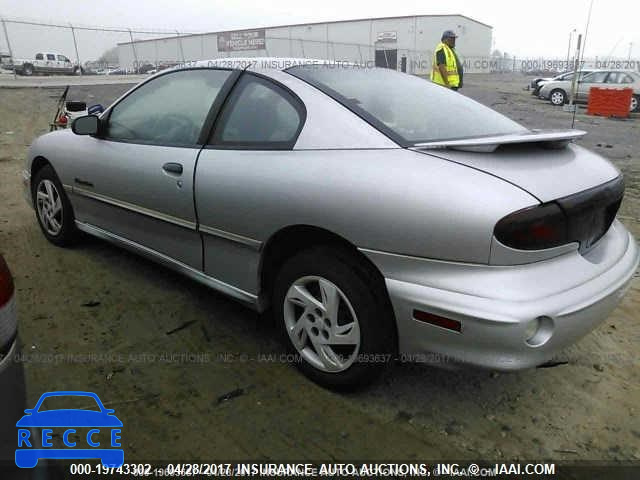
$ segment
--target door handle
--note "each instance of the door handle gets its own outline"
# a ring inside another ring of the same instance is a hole
[[[163,170],[169,173],[178,174],[182,174],[183,172],[183,167],[181,164],[172,162],[168,162],[163,165]]]

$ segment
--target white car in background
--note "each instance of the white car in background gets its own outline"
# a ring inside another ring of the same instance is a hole
[[[576,102],[587,102],[591,88],[596,87],[618,89],[630,88],[633,89],[633,93],[629,111],[636,112],[640,111],[639,101],[640,99],[640,76],[637,72],[626,70],[596,70],[585,76],[577,83],[576,90]],[[544,84],[540,89],[539,97],[548,100],[555,105],[563,105],[569,101],[570,94],[572,86],[572,82],[567,80],[553,81]]]

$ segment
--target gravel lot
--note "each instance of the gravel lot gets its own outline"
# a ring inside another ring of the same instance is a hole
[[[637,277],[620,307],[597,330],[558,357],[556,366],[503,375],[470,369],[451,371],[420,365],[396,365],[376,385],[358,394],[337,395],[313,385],[288,365],[266,356],[281,351],[270,323],[228,299],[189,280],[99,240],[89,240],[74,249],[63,250],[50,245],[40,233],[32,210],[23,201],[19,177],[28,144],[37,136],[47,131],[61,88],[7,88],[0,88],[0,250],[15,273],[21,334],[30,408],[43,392],[53,390],[87,390],[96,392],[122,418],[125,461],[304,460],[326,461],[357,460],[527,459],[640,461],[640,375],[638,351],[640,336],[640,282]],[[640,140],[638,119],[617,120],[577,114],[576,127],[590,132],[580,143],[610,158],[626,174],[627,192],[619,218],[640,238]],[[570,127],[571,115],[529,95],[524,77],[467,77],[464,93],[533,128]],[[107,105],[129,88],[129,84],[73,86],[69,98]]]

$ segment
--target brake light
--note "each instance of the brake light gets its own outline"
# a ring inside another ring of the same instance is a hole
[[[14,287],[13,278],[9,270],[7,265],[2,256],[0,256],[0,307],[4,306],[12,298],[14,291]]]
[[[528,208],[510,214],[500,220],[496,225],[494,232],[495,237],[503,244],[514,249],[527,250],[535,250],[551,248],[569,243],[567,219],[561,208],[556,203],[549,203]]]
[[[68,123],[68,119],[66,115],[65,114],[61,114],[58,120],[58,124],[59,123],[63,125],[65,125]]]

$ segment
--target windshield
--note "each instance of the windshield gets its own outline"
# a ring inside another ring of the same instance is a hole
[[[416,143],[517,133],[524,132],[526,128],[495,111],[461,94],[437,85],[425,79],[383,68],[362,68],[357,66],[331,65],[302,65],[289,68],[287,72],[311,84],[329,95],[366,120],[401,145],[408,146]]]

